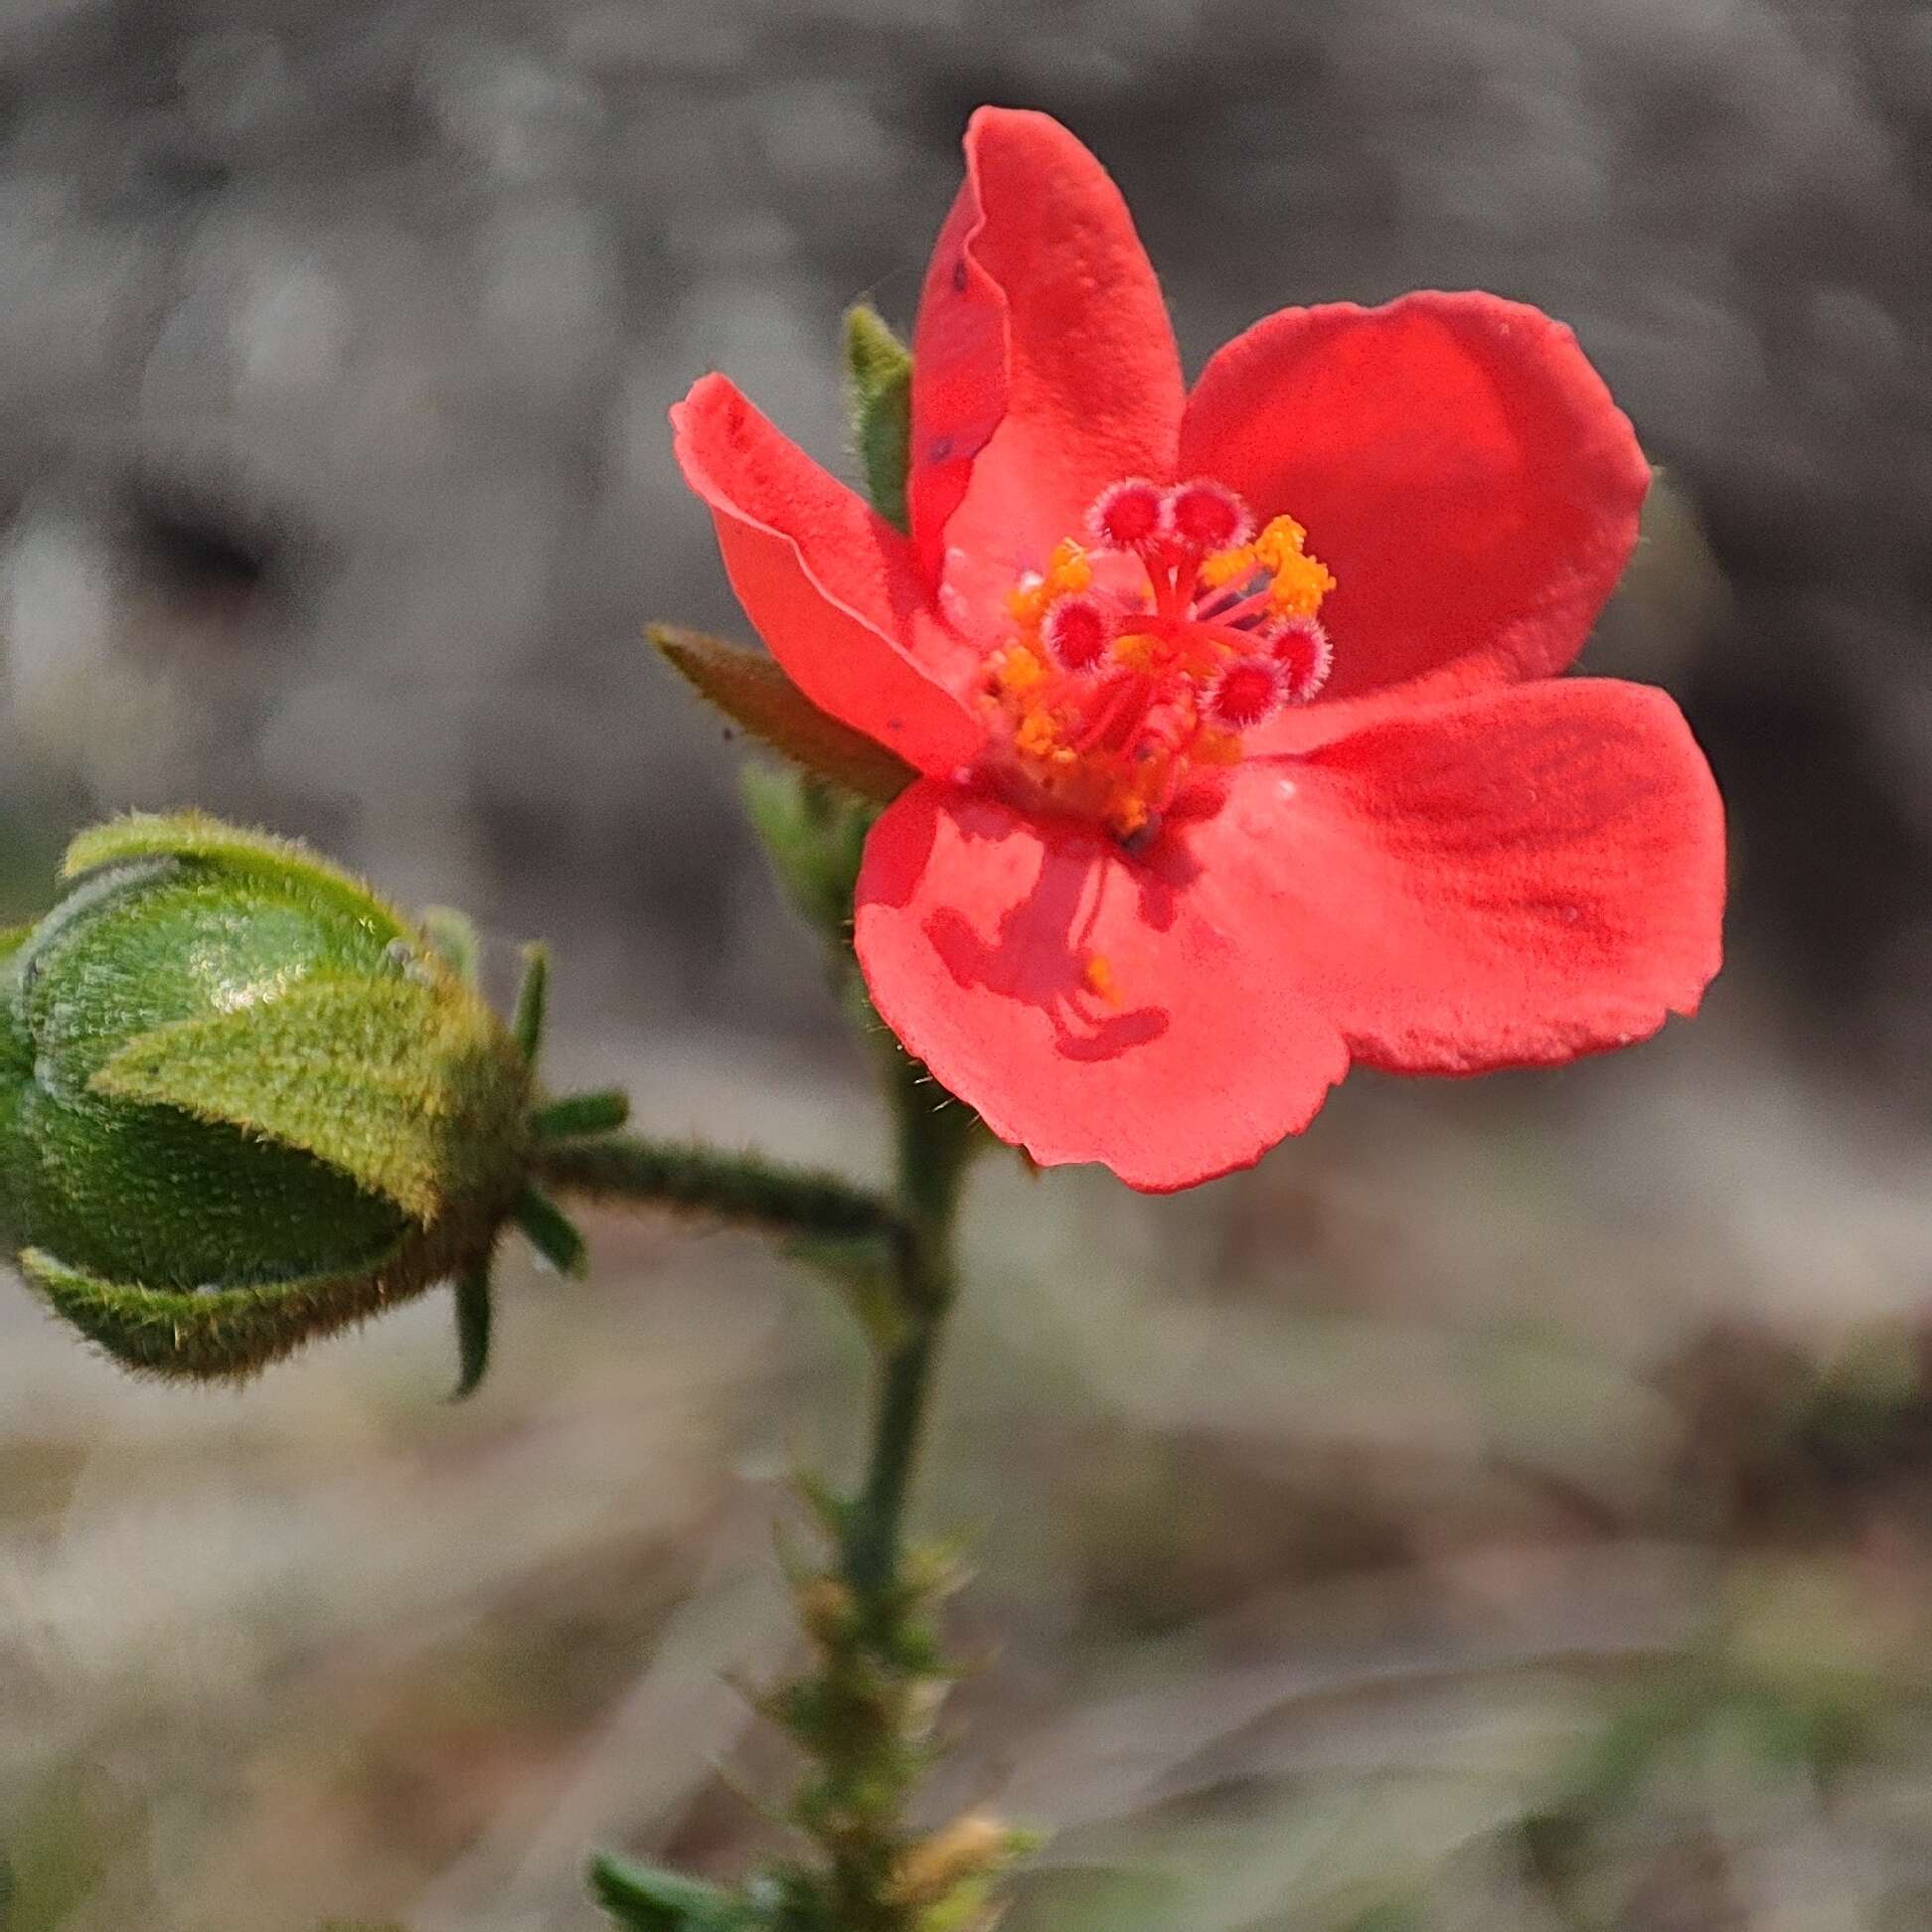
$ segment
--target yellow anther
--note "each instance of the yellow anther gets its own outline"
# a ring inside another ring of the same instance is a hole
[[[1297,552],[1285,558],[1274,572],[1269,591],[1269,608],[1275,615],[1309,617],[1316,615],[1326,594],[1336,587],[1336,578],[1316,558]]]
[[[1242,583],[1262,571],[1271,579],[1268,593],[1271,611],[1280,616],[1314,616],[1327,592],[1335,587],[1335,578],[1320,562],[1305,552],[1306,530],[1293,517],[1283,515],[1270,520],[1251,544],[1215,553],[1203,560],[1197,574],[1204,586],[1213,591]]]
[[[1083,971],[1083,980],[1089,991],[1110,1005],[1119,1004],[1119,990],[1111,964],[1104,955],[1094,954],[1087,959]]]
[[[1152,815],[1147,801],[1136,792],[1125,791],[1115,797],[1105,815],[1107,826],[1116,838],[1124,840],[1131,838],[1146,827]]]
[[[1266,570],[1270,577],[1269,608],[1277,616],[1313,616],[1336,580],[1323,564],[1305,551],[1306,529],[1290,516],[1277,516],[1266,525],[1249,548],[1255,566]]]
[[[1259,566],[1256,546],[1250,544],[1210,554],[1203,559],[1198,568],[1199,579],[1208,588],[1217,589],[1242,581],[1253,575]]]
[[[1283,515],[1272,518],[1257,536],[1250,548],[1261,565],[1272,571],[1279,569],[1288,558],[1303,553],[1307,531],[1292,517]]]
[[[1055,547],[1043,585],[1050,596],[1086,591],[1092,580],[1092,565],[1084,550],[1072,539],[1064,539]]]
[[[1161,649],[1160,641],[1143,633],[1129,633],[1116,639],[1110,649],[1114,662],[1132,670],[1145,672],[1151,669]]]
[[[1203,729],[1194,742],[1190,755],[1195,762],[1223,766],[1231,766],[1239,761],[1242,751],[1241,740],[1237,734],[1214,728]]]
[[[1059,726],[1052,715],[1042,709],[1035,709],[1026,714],[1015,733],[1014,741],[1017,750],[1024,756],[1040,759],[1050,758],[1059,748]]]
[[[1005,695],[1023,699],[1039,689],[1047,680],[1047,669],[1039,655],[1025,644],[1015,643],[996,653],[989,663],[997,687]]]
[[[1045,574],[1028,573],[1007,596],[1008,610],[1023,631],[1035,632],[1048,605],[1060,596],[1082,592],[1090,587],[1093,569],[1084,550],[1071,540],[1063,540],[1055,547]]]

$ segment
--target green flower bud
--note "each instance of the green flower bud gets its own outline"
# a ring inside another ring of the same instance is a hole
[[[531,1071],[543,1014],[540,957],[514,1027],[506,1027],[471,984],[466,924],[447,912],[417,927],[356,881],[296,846],[190,815],[122,819],[80,835],[66,856],[67,894],[38,924],[0,938],[0,1225],[28,1281],[92,1341],[135,1369],[186,1376],[238,1376],[450,1278],[457,1281],[466,1390],[480,1375],[488,1348],[490,1257],[502,1225],[514,1217],[567,1264],[581,1253],[573,1229],[529,1187],[533,1146],[543,1131]],[[601,1127],[622,1109],[552,1103]]]
[[[862,303],[849,311],[846,318],[846,356],[849,407],[854,442],[861,461],[870,498],[879,514],[903,532],[909,528],[906,495],[910,432],[911,355],[872,307]]]

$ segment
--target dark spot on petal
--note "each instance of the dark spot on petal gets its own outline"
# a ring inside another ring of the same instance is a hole
[[[934,463],[945,462],[953,453],[953,439],[949,436],[943,435],[933,439],[928,448],[928,460]]]
[[[951,276],[952,286],[955,292],[964,293],[968,285],[968,275],[965,261],[963,256],[955,261]]]

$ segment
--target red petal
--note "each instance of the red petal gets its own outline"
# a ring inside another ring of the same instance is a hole
[[[1310,548],[1339,578],[1321,613],[1335,641],[1335,670],[1321,704],[1426,677],[1439,694],[1562,670],[1573,659],[1633,549],[1649,471],[1630,425],[1566,329],[1534,309],[1484,294],[1415,293],[1374,311],[1342,305],[1278,312],[1226,346],[1208,365],[1187,405],[1181,469],[1213,476],[1246,497],[1259,517],[1288,512],[1308,527]]]
[[[885,743],[922,771],[947,774],[974,757],[984,733],[941,677],[965,683],[978,659],[931,613],[922,577],[907,541],[781,433],[724,377],[704,377],[672,411],[678,458],[688,482],[714,513],[720,547],[733,589],[766,645],[805,695],[825,712]]]
[[[1041,566],[1058,538],[1079,535],[1085,510],[1106,485],[1129,474],[1172,477],[1184,400],[1179,358],[1158,283],[1120,193],[1094,156],[1063,126],[1039,112],[982,107],[972,118],[965,140],[967,176],[929,265],[914,335],[910,508],[914,541],[930,575],[949,585],[948,613],[970,628],[999,618],[1003,596],[1021,569]]]
[[[1722,807],[1706,762],[1668,695],[1618,681],[1549,681],[1475,695],[1375,724],[1301,759],[1256,759],[1237,769],[1227,805],[1194,842],[1203,866],[1238,876],[1256,945],[1270,951],[1282,980],[1331,1015],[1359,1061],[1395,1071],[1459,1073],[1563,1060],[1651,1036],[1671,1012],[1690,1014],[1719,965],[1725,880]]]
[[[1128,860],[1108,837],[1066,820],[1031,820],[988,796],[926,781],[893,802],[870,837],[858,892],[856,949],[877,1008],[897,1037],[1000,1134],[1046,1164],[1100,1162],[1140,1190],[1173,1191],[1249,1164],[1277,1140],[1304,1127],[1348,1064],[1337,1031],[1297,995],[1219,876],[1198,870],[1180,841],[1165,842],[1144,860]]]

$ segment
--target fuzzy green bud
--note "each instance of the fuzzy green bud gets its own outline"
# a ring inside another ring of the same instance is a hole
[[[868,494],[879,514],[903,532],[909,528],[906,490],[909,458],[911,375],[912,363],[909,352],[873,308],[861,303],[846,314],[845,346],[850,417],[854,442],[864,473]]]
[[[66,857],[66,894],[38,924],[0,940],[0,1225],[23,1273],[57,1310],[108,1353],[137,1369],[192,1377],[246,1374],[314,1337],[358,1322],[444,1279],[457,1279],[467,1386],[480,1374],[488,1330],[487,1263],[505,1219],[532,1216],[532,1054],[471,985],[451,914],[416,926],[355,880],[297,846],[190,815],[125,818],[80,835]],[[541,1007],[521,1028],[533,1049]]]

